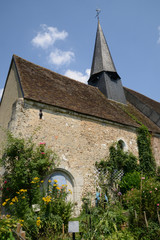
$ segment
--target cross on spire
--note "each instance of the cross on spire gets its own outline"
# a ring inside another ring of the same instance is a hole
[[[101,11],[101,9],[96,9],[97,15],[96,13],[96,17],[99,21],[99,15]]]

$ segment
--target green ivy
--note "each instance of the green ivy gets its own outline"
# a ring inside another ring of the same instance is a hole
[[[115,143],[115,144],[111,146],[109,150],[110,154],[109,153],[109,158],[105,159],[103,159],[99,162],[96,162],[96,167],[98,171],[102,174],[107,174],[105,173],[109,172],[112,174],[114,173],[112,172],[123,170],[124,174],[128,172],[132,172],[136,170],[138,170],[137,159],[132,153],[128,152],[124,152],[122,148],[120,147],[119,143]]]
[[[123,173],[132,172],[138,168],[137,163],[137,158],[130,152],[124,152],[122,148],[120,147],[119,143],[115,143],[117,144],[111,146],[110,149],[109,163],[111,167],[112,170],[122,170],[125,172]]]
[[[147,128],[143,125],[137,129],[138,136],[137,139],[138,148],[139,156],[140,168],[145,174],[150,175],[155,175],[156,169],[156,165],[155,160],[152,153],[151,144],[151,136]]]

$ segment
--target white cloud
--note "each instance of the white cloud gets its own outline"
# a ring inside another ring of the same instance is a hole
[[[0,89],[0,99],[1,99],[3,91],[3,89]]]
[[[55,49],[55,51],[52,51],[50,54],[48,59],[50,64],[52,64],[58,66],[66,64],[70,64],[71,61],[74,60],[74,56],[75,56],[74,52],[70,51],[63,51],[59,49]]]
[[[159,35],[157,43],[160,44],[160,25],[158,28]]]
[[[78,71],[67,70],[64,75],[68,77],[79,81],[83,83],[87,83],[88,80],[90,75],[90,69],[86,69],[85,74],[82,73]]]
[[[37,34],[31,41],[34,46],[44,48],[42,49],[47,49],[48,47],[53,45],[57,40],[64,40],[68,35],[68,33],[64,30],[60,32],[57,28],[53,27],[49,27],[45,24],[42,24],[41,27],[41,31],[37,33]]]

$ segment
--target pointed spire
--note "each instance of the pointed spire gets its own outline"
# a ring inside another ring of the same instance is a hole
[[[101,27],[99,20],[98,21],[98,25],[97,29],[95,45],[93,58],[91,70],[91,76],[93,75],[104,71],[109,72],[113,72],[117,73],[110,53],[109,48],[107,44],[106,40]]]
[[[99,88],[99,89],[108,99],[119,102],[125,104],[126,104],[126,99],[121,81],[121,80],[117,72],[115,67],[105,38],[102,29],[100,25],[99,18],[98,21],[98,25],[97,29],[95,46],[92,64],[90,77],[88,81],[88,84]]]

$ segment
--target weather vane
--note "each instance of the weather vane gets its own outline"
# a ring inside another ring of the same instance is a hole
[[[101,11],[101,9],[96,9],[97,14],[96,15],[96,16],[99,21],[99,15]]]

